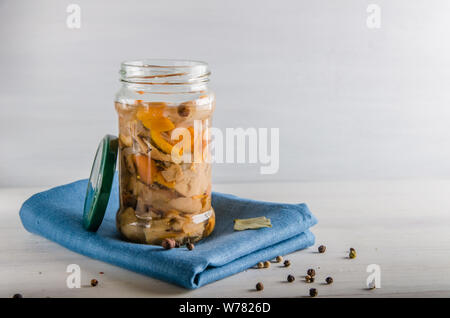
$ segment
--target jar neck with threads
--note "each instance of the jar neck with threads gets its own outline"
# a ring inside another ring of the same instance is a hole
[[[207,64],[199,61],[177,60],[165,60],[147,59],[143,60],[128,61],[121,64],[120,79],[123,87],[130,90],[139,91],[154,94],[179,94],[200,93],[208,90],[208,85],[210,72]]]

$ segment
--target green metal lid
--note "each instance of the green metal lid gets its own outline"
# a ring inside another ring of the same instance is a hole
[[[118,141],[117,137],[110,135],[106,135],[101,141],[98,147],[92,167],[90,176],[87,188],[83,214],[83,226],[86,230],[95,232],[97,231],[103,219],[109,199],[115,171],[118,149]]]

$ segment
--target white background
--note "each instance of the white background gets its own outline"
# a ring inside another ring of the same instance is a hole
[[[258,166],[217,165],[214,169],[214,182],[336,180],[450,177],[450,2],[442,0],[376,1],[351,0],[291,1],[224,1],[214,0],[192,1],[24,1],[0,0],[0,187],[54,185],[87,177],[98,141],[105,133],[117,133],[113,96],[119,86],[118,71],[120,62],[129,59],[150,57],[206,60],[212,68],[212,84],[217,96],[217,108],[214,119],[215,127],[280,127],[280,170],[276,175],[260,176]],[[71,30],[66,27],[66,8],[71,2],[81,5],[81,30]],[[367,7],[371,2],[381,6],[381,29],[370,29],[366,27]]]

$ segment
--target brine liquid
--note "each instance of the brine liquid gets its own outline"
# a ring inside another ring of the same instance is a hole
[[[215,224],[215,216],[211,204],[211,165],[209,161],[209,137],[208,130],[211,124],[211,118],[214,107],[213,103],[201,103],[197,100],[177,105],[169,105],[165,103],[145,102],[140,101],[130,104],[116,102],[115,106],[119,116],[119,169],[120,191],[120,208],[117,215],[117,227],[128,241],[150,244],[160,244],[164,238],[172,238],[181,244],[197,241],[211,233]]]

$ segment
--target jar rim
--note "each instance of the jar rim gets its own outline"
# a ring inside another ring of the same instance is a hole
[[[208,63],[196,60],[172,59],[158,59],[148,58],[146,59],[140,59],[124,61],[120,64],[125,67],[153,68],[184,68],[203,67],[208,68]]]

